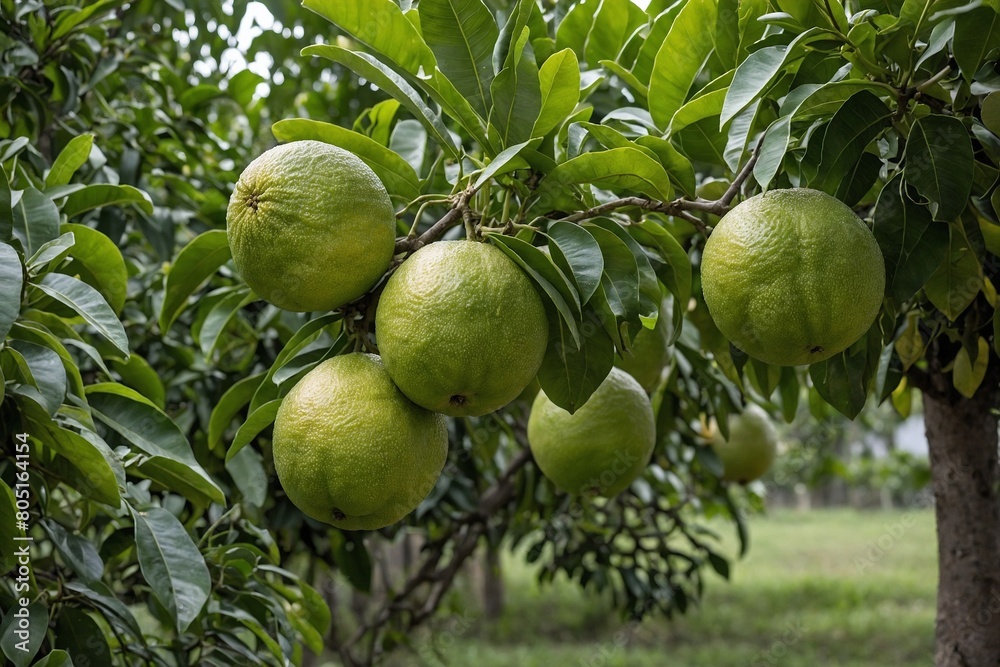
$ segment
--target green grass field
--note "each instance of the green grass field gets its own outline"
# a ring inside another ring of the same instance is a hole
[[[864,512],[834,510],[805,513],[779,512],[753,520],[749,556],[734,565],[731,585],[712,575],[702,605],[672,622],[652,617],[633,629],[620,621],[605,597],[586,594],[564,580],[539,589],[532,570],[512,558],[506,562],[507,602],[503,617],[494,623],[483,620],[472,599],[456,593],[453,616],[444,615],[434,634],[417,639],[418,656],[399,656],[394,665],[441,664],[430,649],[438,648],[445,664],[461,667],[712,667],[749,666],[813,667],[818,665],[911,667],[931,665],[937,556],[932,512]],[[731,553],[736,549],[734,539],[726,545]]]

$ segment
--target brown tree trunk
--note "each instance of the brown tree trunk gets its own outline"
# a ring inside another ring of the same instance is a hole
[[[972,399],[961,397],[951,386],[951,375],[938,372],[924,377],[923,396],[926,433],[929,444],[938,537],[939,569],[935,662],[938,667],[1000,667],[1000,465],[998,461],[998,419],[995,411],[1000,404],[998,360],[993,356],[989,376]]]

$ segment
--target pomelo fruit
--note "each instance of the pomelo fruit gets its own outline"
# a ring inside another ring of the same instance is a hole
[[[712,446],[723,465],[724,471],[723,480],[745,484],[760,478],[770,469],[775,457],[777,445],[777,435],[770,417],[763,409],[753,404],[749,404],[742,413],[728,416],[729,440],[724,439],[716,424],[712,423],[708,436]]]
[[[874,236],[862,220],[844,203],[822,192],[808,189],[773,190],[743,201],[723,217],[706,242],[702,258],[701,273],[705,302],[718,328],[737,348],[766,363],[789,366],[815,363],[836,355],[865,335],[881,309],[885,284],[884,260]]]
[[[243,278],[256,294],[279,308],[294,311],[326,311],[348,304],[366,293],[386,271],[393,257],[395,240],[395,214],[387,192],[372,170],[353,153],[319,141],[303,140],[281,145],[262,154],[243,171],[236,185],[227,210],[227,231],[234,262]]]
[[[631,350],[623,357],[616,357],[614,365],[632,375],[648,393],[653,391],[659,382],[663,369],[669,358],[669,348],[668,344],[672,326],[670,304],[665,300],[661,305],[658,319],[653,329],[642,328],[635,337]]]
[[[500,250],[484,243],[465,241],[445,241],[424,246],[404,262],[390,278],[382,294],[376,312],[376,340],[387,371],[405,395],[423,408],[451,416],[478,416],[494,411],[513,401],[535,377],[543,359],[548,338],[548,327],[544,307],[529,278]]]
[[[542,473],[565,492],[576,494],[595,494],[610,498],[626,489],[646,468],[655,444],[656,431],[653,411],[648,396],[638,381],[621,369],[615,367],[585,404],[572,414],[553,403],[542,390],[535,399],[528,423],[528,438],[530,449]]]
[[[273,427],[273,457],[277,475],[289,499],[308,516],[346,530],[373,530],[394,524],[415,509],[435,485],[446,460],[448,445],[445,418],[412,404],[395,386],[377,356],[356,353],[330,358],[305,375],[283,399]]]

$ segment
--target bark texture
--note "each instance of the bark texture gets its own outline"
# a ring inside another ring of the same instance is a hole
[[[989,376],[972,399],[964,398],[951,388],[951,375],[938,372],[927,377],[923,393],[925,426],[929,444],[937,526],[939,563],[935,664],[939,667],[1000,667],[1000,465],[998,461],[998,423],[996,411],[1000,404],[1000,390],[998,386],[997,359],[993,356]]]

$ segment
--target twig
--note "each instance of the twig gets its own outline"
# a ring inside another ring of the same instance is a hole
[[[479,189],[471,186],[454,197],[454,205],[445,215],[419,236],[408,236],[397,241],[395,248],[395,254],[406,253],[411,254],[425,245],[436,240],[449,229],[464,221],[467,216],[472,216],[468,206],[469,201]]]
[[[601,216],[622,208],[633,207],[681,218],[691,223],[704,235],[709,235],[712,231],[702,220],[688,212],[693,211],[710,213],[721,217],[730,210],[732,202],[752,172],[760,154],[762,139],[754,148],[748,161],[737,174],[724,194],[716,200],[678,198],[668,202],[664,202],[637,196],[627,197],[607,202],[583,211],[576,212],[557,218],[567,222],[578,222],[588,219]]]

